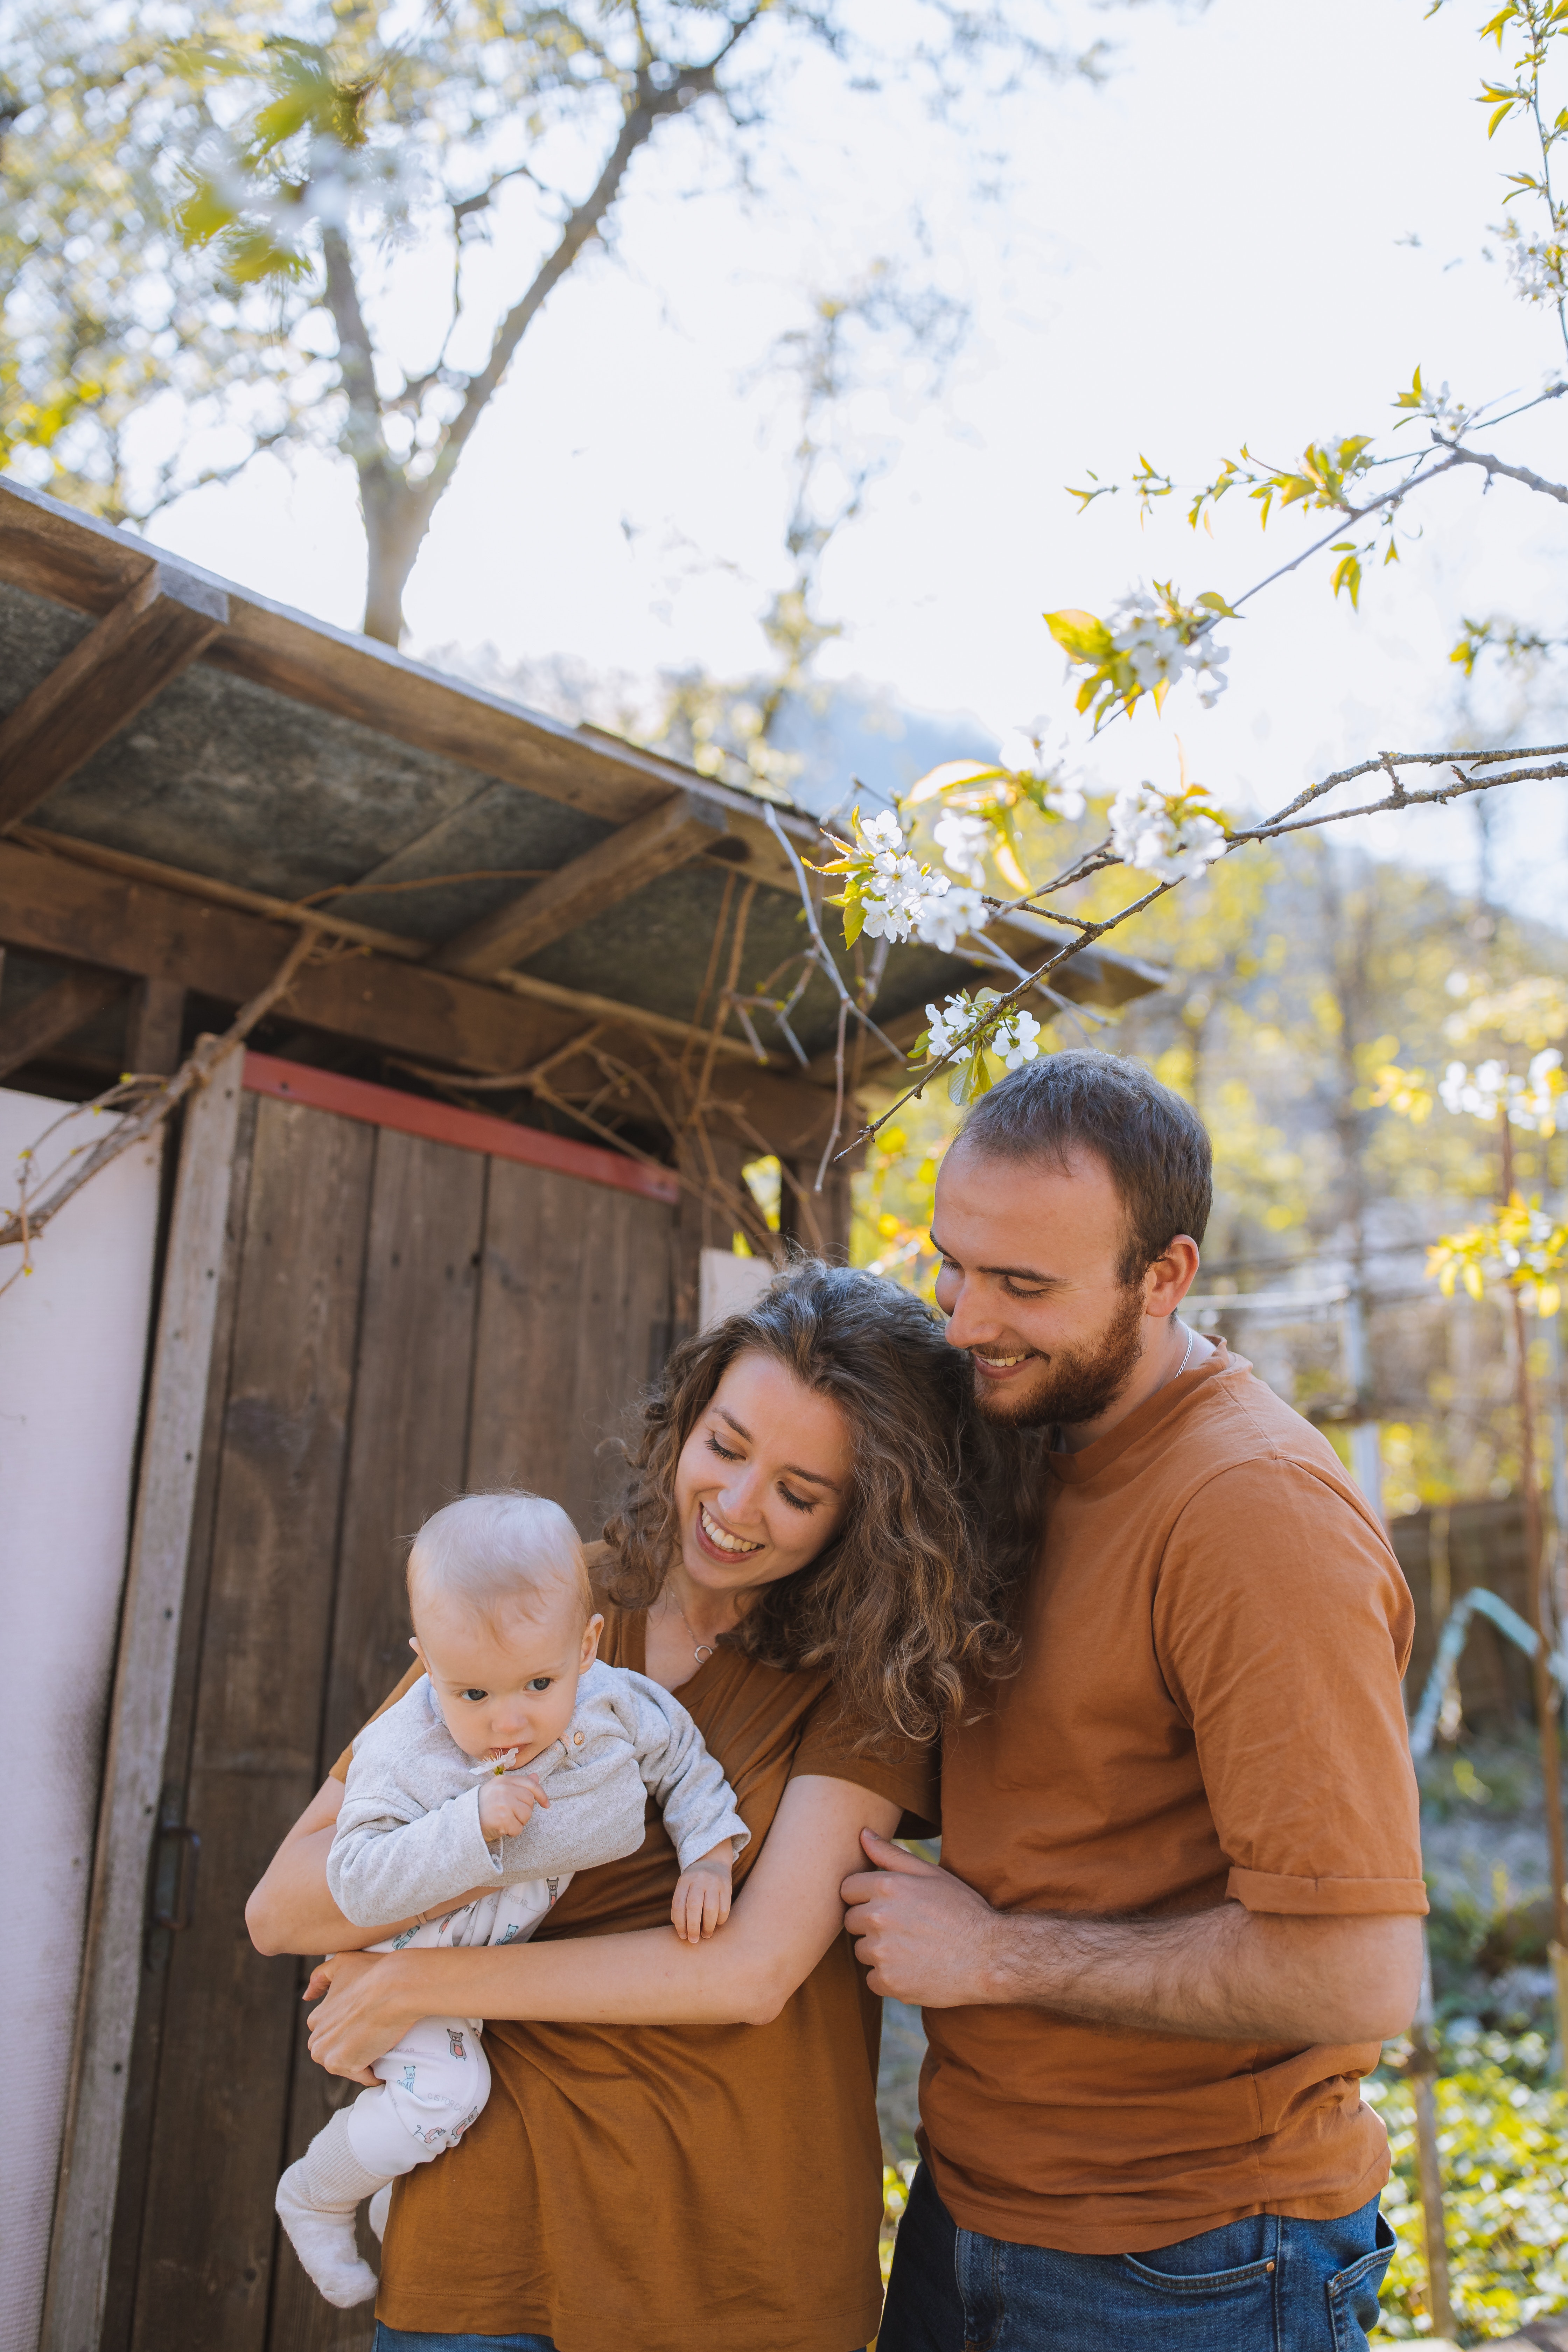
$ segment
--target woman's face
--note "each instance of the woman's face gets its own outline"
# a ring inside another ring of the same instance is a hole
[[[684,1569],[694,1583],[714,1594],[737,1594],[788,1576],[808,1564],[836,1537],[844,1517],[851,1472],[850,1439],[844,1417],[835,1402],[804,1386],[784,1366],[767,1355],[747,1352],[731,1362],[682,1450],[675,1475]]]

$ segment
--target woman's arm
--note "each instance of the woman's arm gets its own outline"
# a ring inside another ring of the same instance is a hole
[[[310,2020],[310,2054],[330,2072],[357,2076],[416,2020],[430,2014],[462,2014],[495,2020],[618,2024],[711,2024],[770,2022],[825,1954],[845,1924],[839,1885],[859,1856],[862,1827],[890,1836],[900,1818],[900,1806],[853,1783],[804,1774],[790,1782],[757,1861],[724,1927],[708,1942],[687,1946],[668,1928],[460,1951],[411,1951],[375,1958],[348,1954],[318,1969],[312,1986],[331,1988]]]
[[[330,1777],[287,1835],[246,1905],[245,1920],[255,1948],[266,1956],[360,1950],[371,1943],[388,1939],[414,1922],[406,1920],[382,1926],[356,1927],[340,1909],[327,1890],[326,1864],[344,1792],[343,1783]]]

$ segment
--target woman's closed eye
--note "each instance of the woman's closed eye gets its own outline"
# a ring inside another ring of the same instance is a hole
[[[803,1497],[795,1494],[782,1485],[777,1488],[781,1497],[790,1507],[803,1514],[814,1511],[817,1507],[817,1497]]]
[[[720,1443],[716,1435],[710,1433],[707,1441],[710,1450],[725,1462],[738,1462],[744,1458],[740,1453],[728,1449]]]

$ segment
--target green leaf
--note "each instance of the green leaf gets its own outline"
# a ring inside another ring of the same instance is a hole
[[[1043,614],[1052,636],[1072,659],[1084,662],[1102,663],[1113,655],[1113,641],[1104,623],[1092,614],[1077,608],[1066,608]]]
[[[860,935],[866,919],[866,912],[864,905],[860,900],[845,906],[843,919],[844,935],[846,947],[852,947]]]
[[[911,805],[921,803],[956,786],[1003,778],[1007,772],[993,763],[960,760],[942,763],[921,778],[904,797],[906,803]]]

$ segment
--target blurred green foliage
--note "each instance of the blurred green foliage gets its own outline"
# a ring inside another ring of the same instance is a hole
[[[1466,2347],[1506,2336],[1539,2317],[1568,2309],[1568,2092],[1535,2082],[1546,2063],[1546,2044],[1538,2033],[1512,2042],[1499,2034],[1482,2037],[1459,2072],[1439,2079],[1436,2088],[1440,2154],[1444,2169],[1452,2302],[1458,2339]],[[1384,2209],[1400,2241],[1383,2291],[1382,2336],[1409,2341],[1432,2333],[1426,2296],[1424,2231],[1417,2183],[1413,2092],[1408,2082],[1398,2074],[1375,2078],[1365,2086],[1367,2098],[1379,2106],[1389,2132],[1394,2175],[1384,2196]]]

